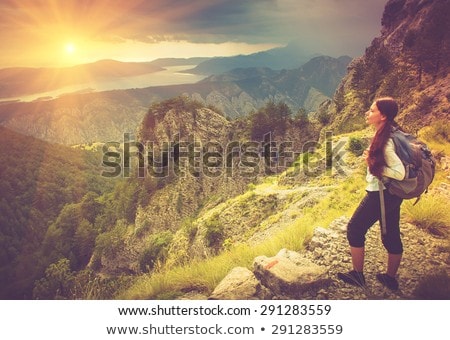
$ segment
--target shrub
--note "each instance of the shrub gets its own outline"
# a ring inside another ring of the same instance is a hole
[[[366,148],[367,146],[367,142],[359,138],[354,137],[350,137],[348,142],[347,149],[347,150],[351,152],[355,155],[357,156],[361,156]]]
[[[205,235],[205,240],[208,247],[219,248],[221,245],[223,239],[224,233],[223,228],[219,221],[218,216],[214,216],[216,217],[212,219],[207,222],[205,226],[206,230]]]
[[[317,120],[324,126],[328,125],[329,124],[331,120],[331,116],[330,115],[327,111],[323,109],[319,109],[319,111],[316,116]]]
[[[139,262],[140,268],[143,272],[147,272],[153,270],[158,262],[162,263],[166,260],[167,254],[167,250],[172,240],[173,236],[171,232],[167,231],[153,235],[149,243],[149,246],[142,254]]]
[[[73,283],[73,274],[70,269],[70,260],[63,258],[49,265],[45,272],[45,276],[36,282],[33,292],[33,298],[38,299],[64,299],[71,298]]]
[[[194,223],[195,219],[193,218],[186,218],[182,223],[182,228],[187,236],[188,236],[189,242],[192,242],[194,239],[197,233],[198,229],[197,225]]]
[[[450,127],[447,120],[437,120],[424,130],[424,138],[428,140],[436,140],[439,142],[450,142]]]
[[[425,94],[421,94],[417,101],[417,106],[419,111],[426,113],[430,112],[432,108],[433,97],[429,96]]]

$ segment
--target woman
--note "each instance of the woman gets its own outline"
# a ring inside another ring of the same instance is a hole
[[[375,127],[376,132],[370,146],[363,155],[368,167],[366,179],[367,180],[366,195],[352,216],[347,227],[347,238],[349,242],[353,268],[349,273],[338,273],[338,278],[347,283],[361,286],[365,286],[365,278],[363,273],[364,261],[364,251],[365,235],[370,227],[381,218],[380,196],[379,190],[383,190],[385,204],[386,232],[382,237],[382,242],[388,253],[386,273],[379,273],[375,276],[382,284],[392,290],[398,290],[398,282],[395,278],[401,261],[403,250],[399,227],[401,198],[390,194],[383,185],[379,188],[379,179],[386,178],[403,179],[405,175],[405,169],[401,161],[395,152],[394,144],[390,136],[393,126],[397,126],[394,120],[398,112],[398,106],[395,100],[389,97],[384,97],[374,101],[366,115],[366,122]]]

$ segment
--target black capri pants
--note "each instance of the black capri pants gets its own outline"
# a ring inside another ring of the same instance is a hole
[[[381,211],[379,193],[378,191],[368,192],[355,211],[347,226],[347,238],[351,247],[364,247],[365,241],[365,236],[370,227],[377,221],[381,221]],[[385,211],[386,223],[386,235],[382,235],[382,242],[386,250],[391,254],[403,254],[403,247],[400,235],[400,228],[399,224],[400,218],[400,209],[403,199],[397,196],[390,194],[388,190],[384,190]]]

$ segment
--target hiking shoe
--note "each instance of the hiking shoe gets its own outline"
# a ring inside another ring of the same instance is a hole
[[[346,273],[338,273],[337,276],[338,278],[346,283],[356,286],[364,286],[365,284],[365,278],[363,273],[353,270]]]
[[[377,280],[383,284],[386,287],[392,290],[398,290],[399,286],[398,282],[395,278],[388,275],[389,274],[382,273],[378,273],[376,276]]]

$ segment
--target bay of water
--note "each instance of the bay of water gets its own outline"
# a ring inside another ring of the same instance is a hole
[[[197,65],[184,65],[182,66],[175,66],[167,67],[162,71],[131,77],[110,79],[106,80],[94,81],[87,83],[72,85],[60,88],[60,89],[23,96],[11,98],[2,98],[1,101],[22,101],[49,100],[66,94],[88,92],[96,92],[120,89],[125,89],[142,88],[154,86],[162,86],[182,84],[189,84],[197,82],[205,78],[205,75],[200,75],[184,73],[180,71],[191,69]]]

